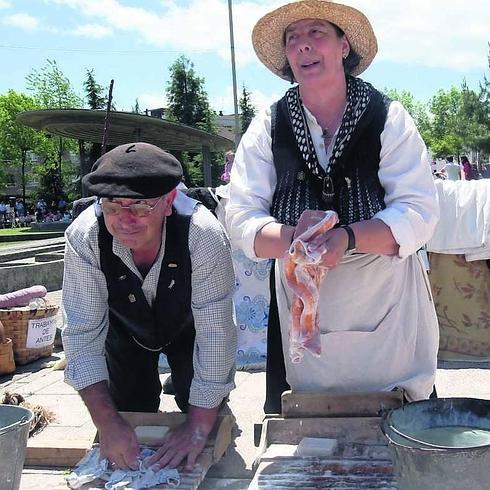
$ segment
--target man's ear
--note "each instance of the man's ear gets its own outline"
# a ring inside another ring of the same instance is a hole
[[[164,198],[166,203],[165,206],[164,215],[168,217],[172,214],[172,206],[176,198],[177,193],[177,189],[174,189],[168,193]]]

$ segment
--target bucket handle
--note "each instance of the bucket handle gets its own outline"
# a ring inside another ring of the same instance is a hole
[[[0,429],[0,436],[4,435],[5,434],[11,430],[30,421],[30,417],[28,415],[24,415],[20,420],[15,423],[8,426]]]
[[[399,430],[386,418],[383,425],[383,430],[384,434],[388,437],[391,442],[395,442],[389,436],[389,435],[385,429],[384,425],[386,425],[389,430],[392,431],[401,437],[410,441],[418,444],[424,447],[432,449],[449,450],[466,450],[470,448],[468,447],[450,446],[446,446],[434,444],[424,441],[415,438],[404,433]]]

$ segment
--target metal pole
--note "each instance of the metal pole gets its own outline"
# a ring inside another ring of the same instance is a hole
[[[238,109],[237,88],[236,79],[235,58],[234,45],[233,22],[232,7],[232,0],[228,0],[229,23],[230,39],[231,58],[233,90],[234,106],[235,138],[235,146],[237,147],[239,143],[241,136],[239,116]]]

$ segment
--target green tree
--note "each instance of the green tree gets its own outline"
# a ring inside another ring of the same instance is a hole
[[[208,97],[204,87],[204,78],[198,76],[194,69],[194,65],[189,59],[182,55],[174,62],[170,68],[170,79],[167,86],[166,93],[168,104],[166,115],[167,119],[191,126],[200,129],[213,133],[217,132],[215,124],[215,114],[210,108]]]
[[[243,135],[246,131],[256,113],[256,110],[251,100],[251,94],[246,88],[243,84],[242,95],[239,101],[240,113],[241,131]]]
[[[430,117],[427,104],[416,100],[410,92],[406,90],[398,91],[395,89],[385,89],[385,92],[388,97],[393,100],[399,101],[409,113],[413,119],[419,131],[427,146],[430,146],[431,142],[431,132]]]
[[[132,108],[132,111],[130,111],[137,114],[141,114],[141,112],[139,104],[138,98],[135,99],[135,104]]]
[[[83,100],[73,89],[69,80],[59,68],[55,60],[48,60],[40,70],[33,69],[26,79],[26,87],[33,95],[35,101],[41,109],[83,108]],[[41,193],[47,197],[54,193],[53,199],[56,200],[64,194],[64,185],[71,179],[73,172],[73,166],[69,158],[70,154],[78,150],[77,142],[71,139],[56,137],[57,153],[55,157],[47,159],[40,169],[44,176],[41,181],[42,186]],[[50,175],[53,181],[49,183]],[[42,183],[48,183],[45,188]]]
[[[431,142],[430,146],[435,156],[460,155],[465,147],[464,142],[465,131],[464,127],[466,123],[461,117],[462,116],[463,96],[462,91],[455,87],[448,90],[440,90],[431,98],[430,105],[430,109],[432,117],[431,124]]]
[[[30,74],[26,76],[26,85],[28,90],[32,93],[34,98],[40,107],[44,109],[69,108],[79,108],[83,107],[83,100],[73,89],[69,80],[61,71],[57,65],[56,61],[48,59],[43,67],[39,70],[33,69]]]
[[[45,134],[41,132],[19,123],[16,119],[17,114],[24,111],[39,109],[34,99],[24,94],[10,90],[4,95],[0,95],[0,158],[4,164],[0,169],[5,177],[3,170],[10,167],[11,169],[20,168],[22,191],[22,198],[25,205],[26,199],[26,173],[29,169],[30,163],[29,154],[34,153],[43,160],[47,160],[55,154],[55,148],[51,139],[47,138]]]
[[[100,109],[105,109],[107,104],[107,99],[104,94],[104,89],[101,85],[96,82],[94,74],[94,69],[90,70],[86,69],[86,79],[84,83],[85,93],[85,97],[88,103],[89,108],[93,110]]]

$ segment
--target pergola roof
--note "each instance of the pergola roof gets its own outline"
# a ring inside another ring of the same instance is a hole
[[[132,113],[114,111],[110,113],[108,145],[113,146],[137,141],[151,143],[165,150],[202,152],[203,147],[208,147],[210,152],[233,150],[234,142],[226,138],[184,125],[149,116]],[[21,112],[17,116],[18,121],[32,128],[43,130],[56,135],[97,143],[102,143],[103,134],[106,111],[100,110],[78,109],[51,109]]]

